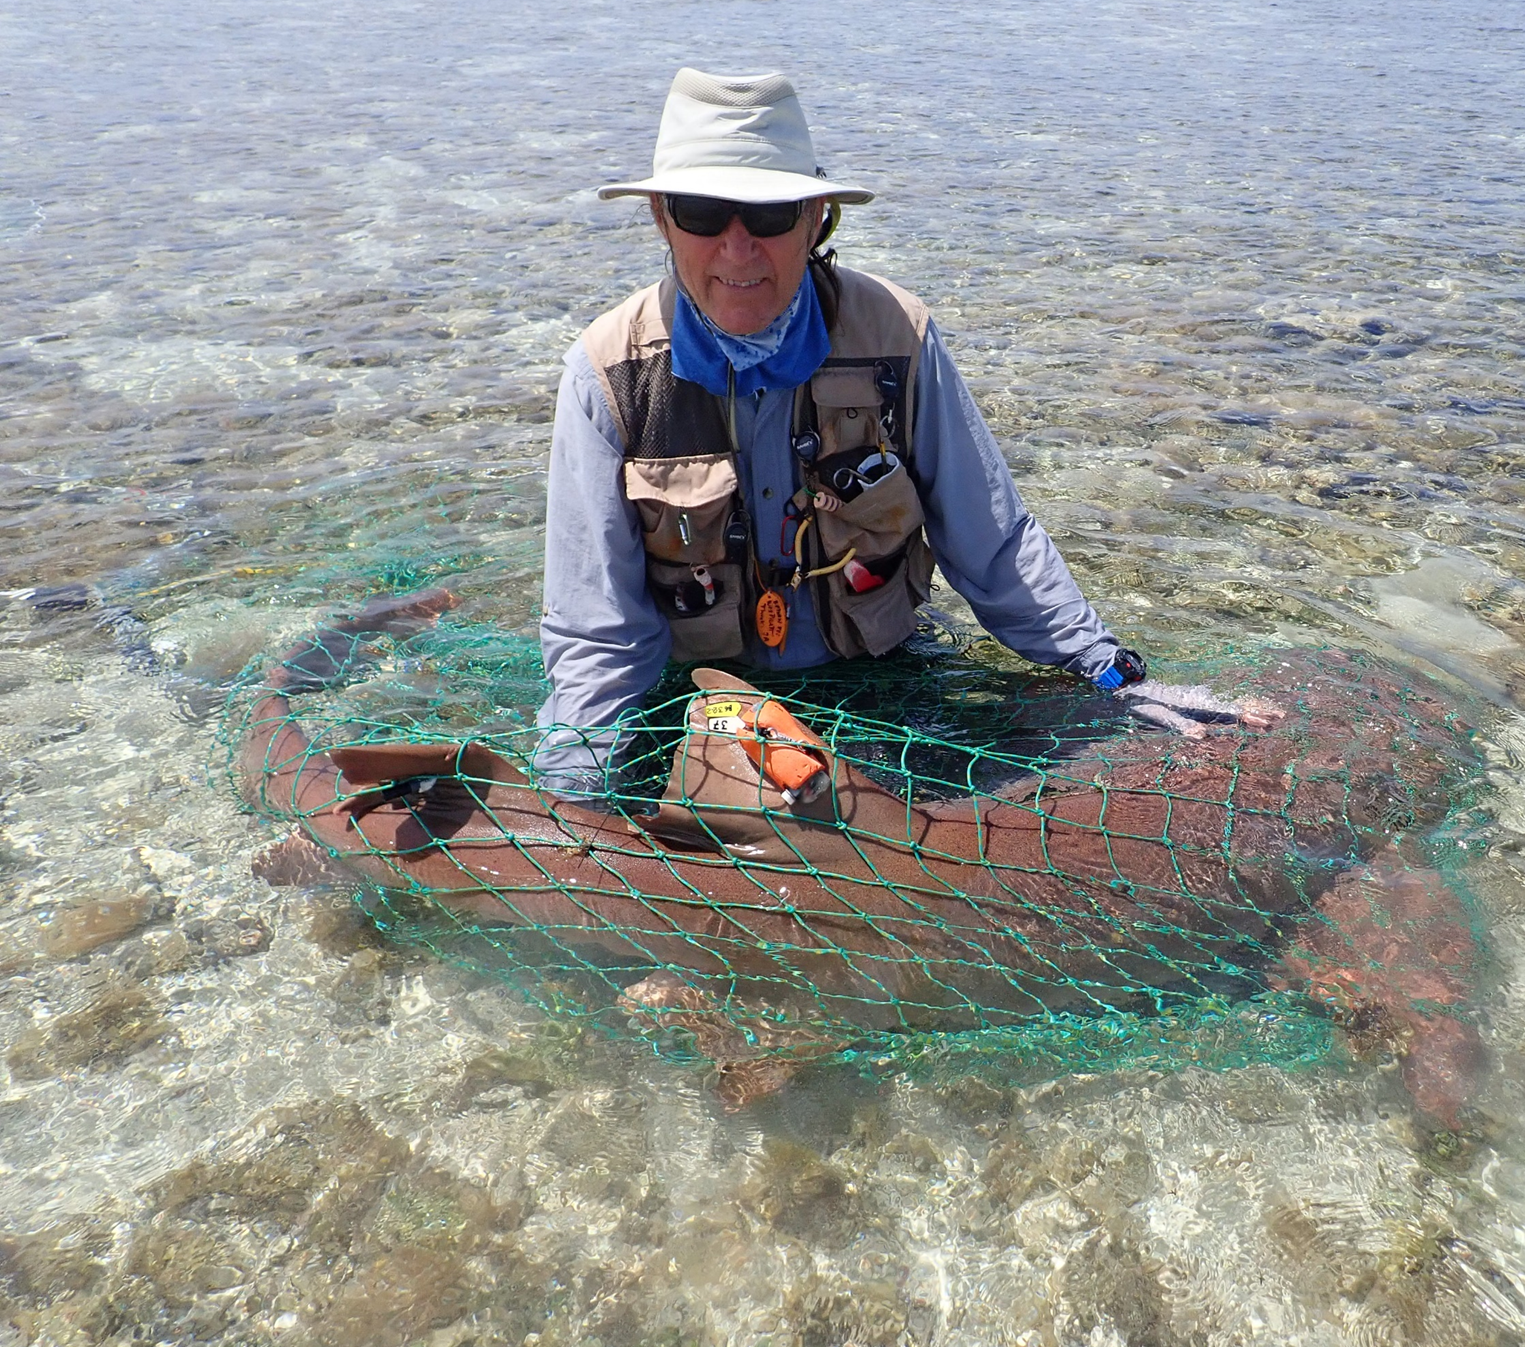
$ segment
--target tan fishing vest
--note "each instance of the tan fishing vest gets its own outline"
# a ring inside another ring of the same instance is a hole
[[[910,476],[916,373],[929,313],[917,298],[877,277],[838,267],[841,295],[827,359],[795,397],[795,439],[814,430],[821,445],[813,462],[800,461],[804,486],[794,497],[800,532],[801,576],[811,585],[817,619],[827,646],[838,656],[886,653],[916,630],[915,607],[928,597],[933,561],[922,530],[925,515]],[[673,631],[672,658],[681,662],[741,656],[755,631],[754,610],[764,587],[787,593],[792,576],[763,574],[751,536],[738,543],[745,515],[726,400],[672,374],[670,336],[677,288],[670,276],[595,320],[582,339],[624,445],[624,489],[641,517],[650,591]],[[901,464],[867,484],[848,474],[859,494],[843,500],[833,488],[839,471],[881,460],[880,446],[898,456]]]

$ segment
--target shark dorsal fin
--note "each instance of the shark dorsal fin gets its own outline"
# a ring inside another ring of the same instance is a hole
[[[679,847],[728,855],[737,860],[797,866],[802,860],[848,874],[863,867],[854,834],[870,838],[877,844],[904,845],[924,827],[923,811],[890,793],[835,754],[831,746],[780,702],[737,676],[701,668],[692,675],[701,692],[688,702],[685,738],[676,752],[667,788],[657,813],[641,818],[642,831]],[[785,799],[780,785],[761,769],[753,727],[773,731],[767,738],[769,754],[781,746],[813,756],[824,766],[830,787],[810,798]]]
[[[759,690],[739,676],[708,667],[700,667],[691,671],[691,678],[695,686],[702,691],[732,691],[748,693],[762,696]]]
[[[833,816],[829,790],[812,805],[790,805],[778,785],[769,780],[748,748],[759,708],[773,700],[741,678],[712,669],[693,670],[692,678],[701,692],[688,703],[685,736],[676,753],[663,802],[654,818],[641,820],[647,831],[685,846],[727,852],[749,859],[787,859],[795,854],[784,836],[804,824],[829,822]],[[821,741],[802,727],[797,742],[817,745]],[[821,754],[826,771],[831,771],[830,754]]]

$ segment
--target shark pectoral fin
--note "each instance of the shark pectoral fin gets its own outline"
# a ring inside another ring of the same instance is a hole
[[[320,626],[313,634],[281,657],[267,679],[272,687],[296,694],[330,687],[351,672],[362,658],[364,637],[385,634],[407,637],[432,626],[440,614],[458,605],[458,600],[446,589],[438,588],[407,595],[373,597],[356,616],[333,620]]]
[[[375,743],[334,748],[329,751],[329,757],[341,771],[346,785],[352,788],[363,788],[419,777],[455,775],[463,746],[453,743],[437,744]]]
[[[478,742],[472,741],[462,746],[457,769],[460,776],[470,781],[496,782],[508,785],[527,785],[527,779],[523,772],[506,759]]]
[[[481,744],[471,742],[434,744],[385,743],[354,745],[332,749],[328,756],[343,772],[338,787],[340,798],[324,812],[348,817],[352,826],[379,807],[397,800],[410,801],[412,809],[425,811],[442,836],[452,836],[474,816],[488,809],[487,799],[495,785],[525,786],[525,778],[513,765]]]
[[[322,848],[305,835],[298,833],[258,851],[251,860],[251,873],[275,887],[332,885],[354,887],[356,883],[354,874],[346,870]]]
[[[669,971],[657,972],[625,989],[617,1003],[638,1031],[681,1029],[690,1035],[695,1050],[712,1063],[716,1071],[715,1090],[727,1111],[736,1111],[783,1088],[802,1067],[838,1053],[849,1041],[842,1033],[779,1013],[778,1007],[729,995],[723,1005],[713,993]]]
[[[1424,867],[1410,867],[1398,849],[1389,847],[1362,866],[1342,874],[1318,900],[1318,921],[1309,922],[1272,972],[1272,984],[1305,989],[1310,998],[1329,1004],[1358,1049],[1385,1048],[1400,1059],[1404,1080],[1419,1110],[1450,1125],[1474,1092],[1485,1056],[1477,1030],[1449,1010],[1464,1006],[1471,992],[1477,949],[1464,907],[1440,874]]]
[[[1486,1052],[1477,1028],[1450,1015],[1415,1016],[1410,1023],[1407,1046],[1401,1061],[1401,1074],[1405,1085],[1420,1111],[1449,1129],[1458,1128],[1461,1113],[1474,1097],[1486,1065]]]
[[[777,1093],[792,1079],[804,1063],[780,1057],[748,1060],[722,1059],[715,1060],[716,1076],[715,1091],[727,1113],[739,1112],[758,1100]]]
[[[460,600],[443,586],[403,595],[375,595],[351,618],[334,620],[331,627],[340,631],[366,634],[379,633],[408,635],[431,626],[441,614],[459,606]]]
[[[328,755],[343,774],[345,786],[362,789],[410,779],[433,777],[459,777],[468,782],[497,783],[522,786],[527,780],[513,764],[480,743],[469,741],[465,743],[416,744],[406,743],[382,743],[345,746],[331,749]]]

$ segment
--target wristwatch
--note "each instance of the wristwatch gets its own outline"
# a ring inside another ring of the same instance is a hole
[[[1133,650],[1123,648],[1118,650],[1111,665],[1091,679],[1094,685],[1105,691],[1112,691],[1124,686],[1144,681],[1147,677],[1147,669],[1143,657]]]

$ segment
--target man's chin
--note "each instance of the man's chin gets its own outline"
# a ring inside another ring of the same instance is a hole
[[[772,287],[764,285],[750,290],[739,290],[717,286],[711,288],[710,303],[705,306],[705,315],[717,326],[729,334],[740,336],[751,335],[767,327],[782,310],[782,306],[772,305]]]

